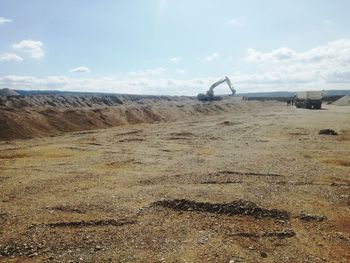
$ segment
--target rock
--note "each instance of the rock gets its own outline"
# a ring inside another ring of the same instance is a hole
[[[266,252],[262,251],[260,253],[261,257],[266,258],[268,257],[266,256],[268,256]]]
[[[31,258],[39,255],[37,254],[39,253],[35,252],[30,255],[28,256]]]
[[[102,250],[102,247],[98,245],[96,245],[95,250],[98,250],[96,251],[101,250]]]

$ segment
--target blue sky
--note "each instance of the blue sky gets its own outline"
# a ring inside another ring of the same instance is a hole
[[[5,87],[21,89],[51,89],[153,94],[192,95],[205,91],[211,83],[225,75],[229,76],[239,92],[315,89],[350,89],[350,20],[348,16],[350,1],[344,0],[322,1],[308,0],[223,1],[201,0],[136,0],[120,1],[62,0],[58,1],[38,0],[27,1],[13,0],[9,1],[0,0],[0,88]],[[228,92],[223,86],[217,92]]]

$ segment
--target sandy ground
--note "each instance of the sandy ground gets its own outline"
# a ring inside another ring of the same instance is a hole
[[[101,130],[71,133],[62,136],[5,142],[0,142],[0,262],[235,262],[350,262],[350,107],[325,106],[324,111],[298,109],[278,103],[248,102],[245,107],[225,113],[188,117],[177,122],[129,125]],[[318,130],[330,128],[338,132],[338,136],[319,135]]]

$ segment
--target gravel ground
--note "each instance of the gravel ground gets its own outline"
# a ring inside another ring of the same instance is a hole
[[[217,113],[189,115],[175,121],[138,124],[105,129],[67,133],[61,136],[0,142],[0,262],[231,262],[350,262],[350,107],[325,105],[323,110],[296,109],[277,102],[254,102],[250,101]],[[318,134],[321,129],[334,129],[339,135]]]

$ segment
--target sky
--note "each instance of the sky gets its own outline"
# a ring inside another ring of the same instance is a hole
[[[206,91],[213,82],[227,75],[232,81],[237,92],[286,91],[336,89],[350,89],[350,21],[349,17],[350,1],[346,0],[248,0],[244,1],[226,0],[107,0],[100,1],[86,0],[0,0],[0,88],[46,90],[91,91],[136,94],[191,95]],[[216,93],[229,93],[229,89],[224,85],[217,87]]]

